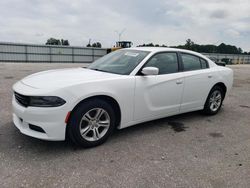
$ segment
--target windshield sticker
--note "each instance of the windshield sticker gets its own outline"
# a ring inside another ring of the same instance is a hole
[[[140,54],[139,53],[127,52],[124,54],[127,56],[136,57]]]

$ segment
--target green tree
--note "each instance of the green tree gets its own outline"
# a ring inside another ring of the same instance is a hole
[[[68,46],[70,45],[68,40],[61,39],[61,45]]]
[[[193,50],[194,46],[194,42],[190,39],[187,39],[186,42],[185,46],[184,44],[185,48],[186,49]]]
[[[61,44],[60,40],[53,38],[49,38],[46,43],[46,45],[61,45]]]
[[[154,47],[154,44],[153,43],[149,43],[147,44],[145,45],[149,47]]]
[[[88,46],[85,47],[90,47],[101,48],[102,46],[103,45],[99,42],[96,42],[91,45],[90,43],[86,45]]]
[[[96,45],[96,47],[101,48],[102,46],[103,45],[99,42],[97,42]]]
[[[62,39],[60,40],[61,39],[49,38],[46,43],[46,45],[64,45],[69,46],[69,41],[67,40]]]

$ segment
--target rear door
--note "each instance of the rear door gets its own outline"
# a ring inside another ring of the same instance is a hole
[[[180,109],[180,106],[183,89],[183,73],[179,72],[179,68],[178,59],[177,53],[173,52],[162,52],[153,56],[143,67],[157,67],[159,70],[159,75],[146,76],[142,75],[136,75],[135,102],[135,107],[134,120],[147,120],[152,119],[155,117],[161,117],[166,116],[169,114],[178,113]]]
[[[181,107],[180,111],[182,112],[186,112],[202,108],[206,100],[208,94],[213,85],[213,81],[214,77],[212,72],[210,71],[208,63],[206,60],[200,57],[191,54],[185,53],[180,53],[183,69],[184,78],[185,82],[183,94]]]

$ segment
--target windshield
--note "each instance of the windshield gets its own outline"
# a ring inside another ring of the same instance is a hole
[[[149,52],[137,50],[120,50],[113,52],[97,60],[91,64],[88,68],[94,70],[112,73],[124,75],[127,75],[131,73],[134,69],[149,53]]]

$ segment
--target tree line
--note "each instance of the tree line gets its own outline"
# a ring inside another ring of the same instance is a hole
[[[70,45],[68,40],[61,39],[49,38],[45,44],[48,45],[58,45],[69,46]]]
[[[249,52],[243,52],[243,50],[242,49],[232,45],[228,45],[224,43],[222,43],[219,45],[211,45],[213,44],[203,45],[195,44],[191,39],[187,39],[185,44],[184,45],[172,46],[162,45],[150,43],[146,44],[139,45],[139,47],[145,47],[143,46],[154,47],[167,47],[185,49],[190,50],[202,53],[217,53],[234,54],[250,54],[250,50]]]
[[[222,43],[221,44],[217,46],[212,44],[202,45],[194,43],[191,39],[187,39],[185,44],[184,45],[172,46],[168,46],[164,44],[160,45],[151,43],[139,45],[138,47],[167,47],[185,49],[190,50],[202,53],[216,53],[235,54],[250,54],[250,50],[249,52],[243,52],[243,50],[242,49],[235,46]],[[56,45],[69,46],[70,44],[68,40],[61,39],[49,38],[46,43],[46,45]],[[103,45],[99,42],[95,42],[91,44],[90,42],[85,46],[88,47],[92,47],[101,48],[102,46]]]
[[[68,40],[60,39],[53,38],[49,38],[45,44],[48,45],[53,45],[66,46],[70,46],[70,44]],[[89,43],[85,46],[87,47],[92,47],[101,48],[102,46],[103,45],[99,42],[95,42],[91,44]]]

